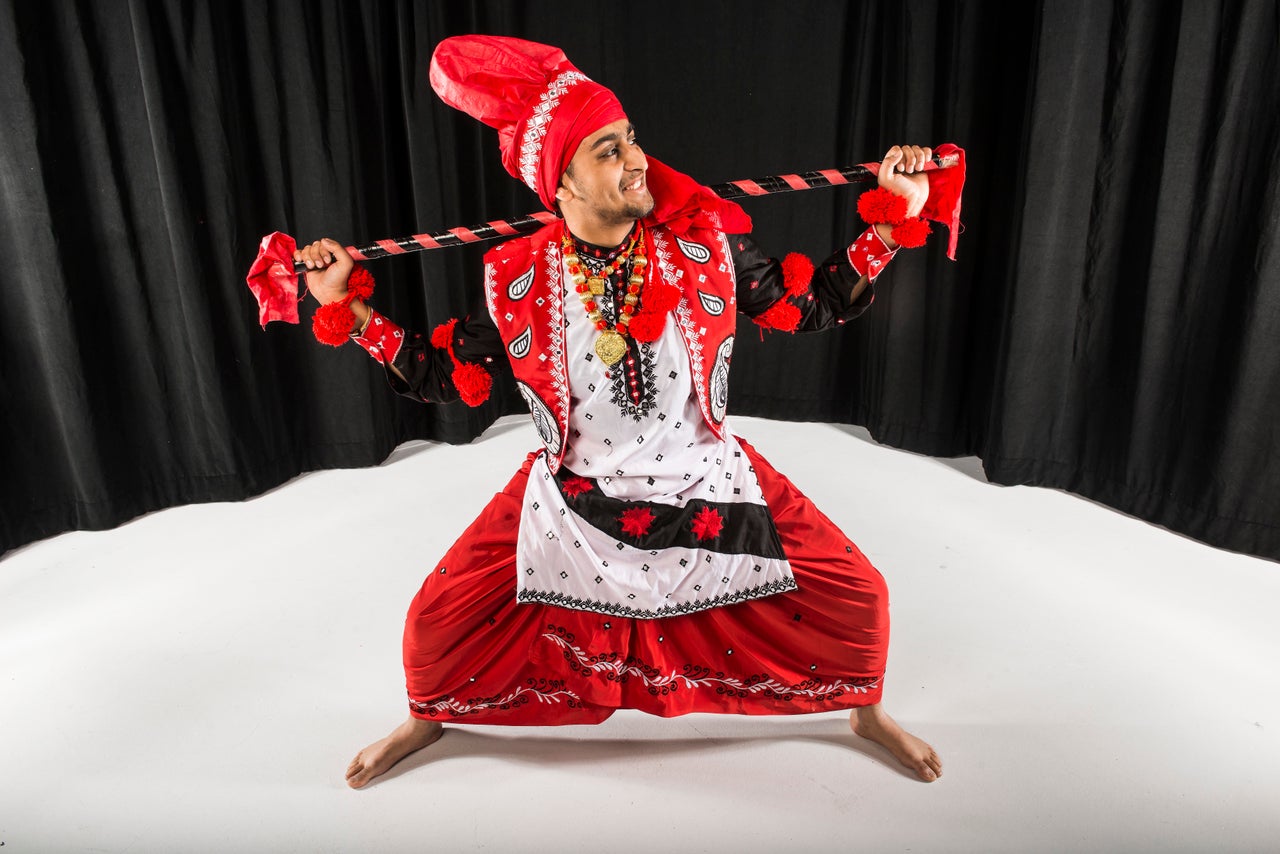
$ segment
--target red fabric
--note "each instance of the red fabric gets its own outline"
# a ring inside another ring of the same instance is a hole
[[[262,239],[259,251],[245,280],[259,305],[260,324],[264,329],[268,322],[278,320],[294,324],[299,323],[298,304],[298,275],[294,271],[293,255],[297,247],[293,237],[279,232],[274,232]]]
[[[881,238],[875,227],[871,226],[866,229],[853,244],[848,247],[847,254],[850,263],[859,274],[867,276],[870,282],[874,282],[897,253],[897,249],[890,250]]]
[[[921,212],[924,218],[944,224],[949,228],[948,257],[954,261],[959,234],[961,230],[960,217],[966,165],[964,150],[950,143],[945,143],[934,148],[934,154],[942,158],[957,157],[957,164],[949,168],[926,172],[929,179],[930,195]]]
[[[404,331],[396,324],[370,308],[371,317],[363,334],[355,337],[355,341],[371,355],[378,363],[390,364],[394,361],[404,341]]]
[[[555,209],[555,192],[562,174],[582,140],[603,126],[627,117],[613,94],[605,87],[586,79],[572,79],[555,94],[556,104],[545,116],[538,112],[539,103],[548,103],[548,87],[564,74],[580,74],[560,49],[530,41],[502,36],[470,35],[445,38],[434,50],[429,73],[430,84],[444,102],[497,129],[503,164],[510,174],[524,181],[520,161],[530,120],[534,118],[541,150],[533,188],[548,209]]]
[[[796,591],[677,617],[645,621],[516,601],[515,542],[522,496],[534,454],[433,569],[409,609],[404,636],[404,660],[411,713],[417,717],[476,724],[551,725],[598,723],[623,707],[663,716],[703,712],[746,714],[807,713],[872,705],[880,701],[889,637],[888,595],[882,578],[856,546],[747,443],[739,440],[754,466],[800,589]]]
[[[731,234],[746,234],[752,230],[752,220],[736,203],[722,199],[709,189],[688,176],[647,155],[648,169],[645,181],[655,201],[655,209],[644,221],[648,225],[663,224],[678,234],[684,235],[693,227],[715,229]]]

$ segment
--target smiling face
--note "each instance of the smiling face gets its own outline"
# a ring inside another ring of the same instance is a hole
[[[623,119],[605,126],[587,137],[579,146],[562,179],[556,195],[560,210],[572,232],[584,240],[604,246],[613,246],[624,240],[633,223],[652,211],[655,203],[645,180],[647,161],[635,138],[635,131],[628,120]]]

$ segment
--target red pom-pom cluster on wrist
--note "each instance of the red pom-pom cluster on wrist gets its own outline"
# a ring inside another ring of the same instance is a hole
[[[320,306],[313,316],[312,323],[313,334],[319,342],[332,346],[339,346],[349,340],[355,323],[355,316],[349,305],[355,299],[367,300],[372,294],[374,289],[374,278],[365,268],[358,265],[349,274],[347,283],[348,293],[342,299]]]
[[[858,200],[858,211],[863,220],[871,225],[882,224],[892,225],[891,238],[902,247],[915,248],[924,244],[932,229],[921,216],[906,217],[907,201],[881,186],[862,193]]]

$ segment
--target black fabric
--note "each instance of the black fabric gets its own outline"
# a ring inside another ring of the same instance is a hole
[[[568,506],[593,527],[620,542],[626,542],[641,550],[680,548],[730,554],[748,554],[770,559],[785,560],[786,555],[780,543],[772,516],[765,505],[743,502],[716,502],[693,498],[681,506],[639,501],[628,501],[608,496],[598,488],[596,479],[582,477],[563,467],[555,475],[557,485]],[[624,513],[646,509],[651,515],[650,523],[643,535],[631,534],[623,524]],[[695,534],[695,519],[709,510],[719,517],[719,529],[703,539]],[[566,481],[574,482],[574,489],[566,489]]]
[[[911,3],[474,2],[35,2],[0,0],[0,240],[10,250],[0,331],[0,390],[4,404],[0,552],[64,530],[106,528],[158,507],[252,496],[310,468],[371,465],[409,437],[464,442],[522,403],[504,379],[484,407],[422,405],[387,393],[376,364],[352,345],[336,350],[315,344],[305,324],[260,329],[244,278],[261,236],[278,229],[306,241],[328,234],[349,244],[537,211],[536,197],[501,170],[494,132],[439,103],[426,82],[427,59],[440,38],[469,31],[516,35],[563,46],[578,66],[616,91],[650,152],[707,183],[876,160],[892,142],[956,142],[970,154],[958,262],[945,260],[942,236],[894,260],[870,312],[836,332],[796,337],[745,329],[736,341],[730,403],[734,413],[865,424],[880,441],[934,455],[980,454],[993,481],[1062,487],[1219,546],[1280,559],[1280,272],[1277,268],[1277,6],[1258,0],[1228,4],[915,2]],[[375,308],[418,330],[473,310],[483,245],[378,261]],[[744,199],[760,245],[779,257],[793,249],[820,259],[858,234],[854,189]]]
[[[750,235],[727,235],[735,269],[737,308],[743,317],[754,319],[784,299],[799,310],[799,320],[794,331],[800,333],[827,331],[834,326],[856,318],[868,309],[874,300],[874,284],[864,283],[856,298],[852,294],[862,278],[848,261],[847,246],[839,249],[814,267],[806,293],[793,297],[787,295],[782,262],[766,253]]]

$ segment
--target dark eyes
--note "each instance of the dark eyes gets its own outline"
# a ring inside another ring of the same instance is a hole
[[[606,158],[618,155],[619,151],[618,147],[613,147],[602,153],[601,157]],[[636,138],[634,136],[628,140],[628,144],[632,146],[636,146],[637,142]]]

